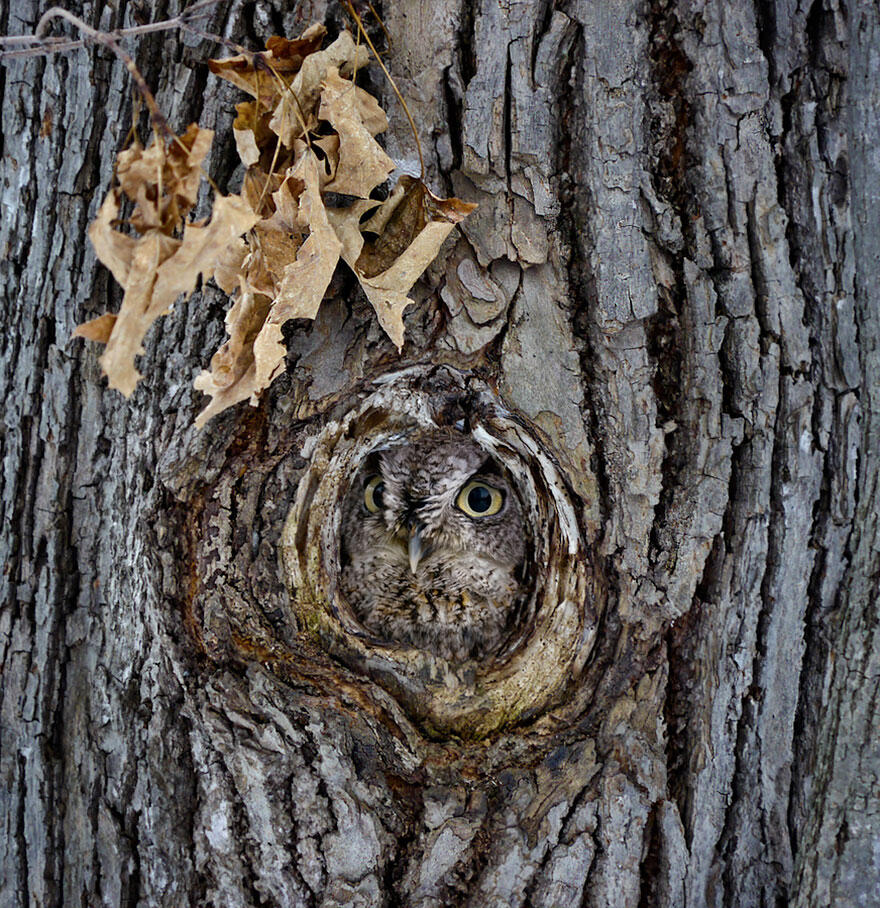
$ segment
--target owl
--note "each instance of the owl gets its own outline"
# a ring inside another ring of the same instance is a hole
[[[363,625],[379,638],[425,649],[449,660],[483,659],[497,649],[516,620],[517,608],[522,599],[528,540],[519,496],[505,471],[462,433],[435,431],[410,437],[408,442],[371,453],[354,478],[344,500],[341,527],[341,591]]]

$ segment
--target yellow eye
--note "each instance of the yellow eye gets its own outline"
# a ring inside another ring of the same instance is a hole
[[[383,505],[382,497],[384,489],[384,482],[381,476],[375,475],[368,479],[365,487],[364,496],[364,502],[367,509],[370,513],[377,513],[382,509]]]
[[[468,483],[462,488],[456,499],[456,506],[469,516],[477,518],[495,515],[500,511],[503,505],[504,497],[501,491],[480,481],[475,480]]]

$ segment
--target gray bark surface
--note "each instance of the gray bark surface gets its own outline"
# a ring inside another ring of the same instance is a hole
[[[256,409],[242,403],[196,432],[192,421],[204,402],[190,385],[224,337],[225,296],[210,283],[154,326],[138,366],[145,377],[128,401],[103,386],[95,346],[69,337],[76,324],[119,306],[121,293],[85,238],[133,119],[130,76],[105,48],[0,64],[3,333],[0,337],[0,501],[0,905],[432,906],[843,906],[880,904],[880,621],[880,489],[880,16],[875,3],[674,0],[403,2],[380,7],[392,44],[385,58],[419,127],[432,189],[480,203],[418,284],[400,357],[348,277],[338,277],[315,322],[288,326],[289,369]],[[566,477],[596,569],[598,628],[585,665],[554,709],[479,740],[428,733],[386,688],[329,655],[295,622],[278,545],[313,438],[386,374],[432,362],[481,377],[540,437]],[[168,31],[127,44],[175,129],[196,121],[218,130],[207,168],[220,187],[238,188],[231,122],[240,93],[208,75],[206,59],[224,52],[209,41]],[[256,49],[271,34],[297,35],[309,22],[345,23],[337,4],[225,0],[204,28]],[[388,153],[411,164],[416,152],[399,104],[375,67],[370,77],[389,113]],[[84,20],[105,31],[139,21],[141,3],[79,4]],[[2,34],[31,33],[45,7],[18,0],[0,9]],[[154,20],[179,13],[178,0],[147,10]]]

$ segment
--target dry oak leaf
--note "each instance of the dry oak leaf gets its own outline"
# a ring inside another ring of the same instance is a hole
[[[275,135],[269,128],[269,122],[282,94],[288,91],[291,80],[300,69],[305,58],[319,49],[327,30],[322,24],[313,24],[298,39],[290,40],[275,35],[266,41],[266,51],[252,54],[242,54],[226,59],[208,61],[212,73],[233,83],[257,100],[236,105],[237,116],[233,124],[233,133],[240,158],[247,167],[258,162],[263,148],[276,139]]]
[[[295,140],[317,126],[317,108],[323,82],[331,68],[350,76],[356,69],[367,66],[370,54],[365,47],[356,45],[349,31],[343,31],[327,49],[313,53],[304,59],[301,69],[290,84],[290,90],[283,93],[271,119],[269,125],[287,147],[292,148]]]
[[[254,211],[260,215],[261,219],[271,217],[274,212],[272,197],[288,177],[283,173],[273,173],[267,174],[258,167],[250,167],[245,173],[242,185],[241,194],[247,201]]]
[[[299,71],[305,58],[319,49],[326,34],[326,28],[317,22],[305,30],[299,39],[288,40],[282,37],[272,36],[266,42],[266,51],[242,54],[219,60],[209,60],[209,68],[212,73],[233,83],[256,99],[278,95],[283,88],[278,83],[278,76],[285,83],[289,83],[291,77]]]
[[[455,198],[443,199],[434,196],[420,180],[405,176],[399,180],[393,192],[360,229],[379,232],[375,240],[365,243],[359,229],[360,243],[352,230],[351,224],[342,218],[338,228],[343,242],[343,258],[352,269],[376,313],[378,321],[398,349],[402,349],[404,336],[403,311],[413,301],[407,296],[415,282],[435,258],[442,244],[454,226],[477,206]]]
[[[335,178],[339,162],[340,136],[334,133],[312,140],[312,147],[320,149],[324,156],[323,165],[320,171],[322,188],[326,188]]]
[[[385,181],[396,165],[380,146],[364,123],[354,82],[341,78],[336,67],[330,67],[322,86],[319,118],[328,121],[339,135],[338,161],[333,179],[324,186],[326,190],[366,199],[374,188]]]
[[[241,113],[233,123],[233,133],[237,151],[241,161],[247,168],[259,162],[260,157],[260,150],[256,136],[257,125],[249,125],[244,128],[240,125]],[[238,109],[246,105],[236,105]]]
[[[111,334],[117,318],[116,314],[112,313],[106,313],[76,327],[72,333],[72,337],[80,337],[106,344]]]
[[[122,235],[112,226],[118,215],[121,193],[117,187],[106,197],[95,222],[89,227],[89,235],[99,259],[110,269],[125,291],[121,307],[109,332],[106,349],[99,361],[110,385],[129,397],[142,375],[134,368],[134,357],[143,352],[142,339],[156,318],[164,314],[182,293],[191,294],[200,275],[206,278],[211,276],[216,262],[235,239],[253,226],[257,217],[240,196],[218,197],[215,201],[210,222],[206,224],[187,224],[182,241],[152,228],[139,238]]]
[[[304,182],[290,173],[265,174],[256,167],[246,173],[242,192],[250,205],[264,215],[248,237],[248,256],[239,269],[253,289],[274,298],[278,293],[285,268],[293,262],[303,241],[303,230],[308,224],[301,224],[299,198],[305,186]],[[303,153],[306,148],[305,143],[299,143]]]
[[[307,224],[301,223],[300,196],[304,187],[303,181],[290,174],[283,178],[278,188],[271,196],[274,213],[260,221],[254,228],[249,238],[252,252],[242,271],[256,291],[264,293],[274,298],[278,295],[286,268],[294,261],[303,242],[303,229],[307,228]]]
[[[236,300],[226,315],[225,322],[229,338],[212,357],[209,370],[202,371],[194,382],[194,388],[212,396],[210,402],[196,417],[195,424],[199,429],[211,418],[225,409],[248,398],[256,399],[260,390],[257,385],[254,355],[254,341],[265,322],[271,302],[267,296],[257,293],[240,277],[240,288]]]
[[[274,299],[267,319],[254,344],[257,382],[261,389],[268,386],[283,369],[286,350],[282,342],[281,326],[288,320],[296,318],[315,318],[339,259],[342,245],[330,224],[320,191],[319,162],[313,151],[308,148],[290,173],[291,178],[303,180],[305,187],[299,198],[299,221],[302,228],[308,227],[309,234],[298,250],[295,259],[284,268],[277,294]]]
[[[300,158],[272,195],[275,211],[272,216],[259,222],[250,237],[249,252],[240,262],[239,296],[226,318],[229,339],[212,358],[210,371],[203,371],[196,380],[195,387],[213,397],[197,418],[196,423],[199,427],[218,412],[248,397],[255,404],[260,394],[283,371],[286,353],[281,326],[291,318],[315,318],[338,261],[342,245],[329,221],[320,192],[321,161],[303,144]],[[310,231],[303,242],[294,231]]]
[[[246,257],[249,253],[249,248],[247,244],[241,237],[236,237],[228,246],[218,259],[215,265],[213,278],[216,284],[228,295],[232,295],[239,285],[239,278],[243,271],[243,265]]]
[[[146,149],[138,142],[118,154],[116,175],[123,192],[136,203],[130,222],[141,233],[156,228],[169,235],[176,230],[181,220],[195,206],[201,177],[201,165],[210,148],[215,133],[192,123],[185,133],[166,146],[164,140],[154,141]]]

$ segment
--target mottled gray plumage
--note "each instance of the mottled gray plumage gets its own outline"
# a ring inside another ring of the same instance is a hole
[[[371,455],[352,482],[343,505],[341,591],[365,627],[380,638],[423,648],[449,659],[481,658],[495,650],[504,639],[522,594],[520,575],[528,547],[520,503],[509,479],[476,444],[458,432],[427,432]],[[504,502],[497,515],[470,517],[456,504],[460,491],[474,479],[502,493]],[[365,505],[365,489],[371,477],[381,477],[381,507],[372,514]],[[419,535],[418,562],[414,571],[409,540],[417,526]]]

